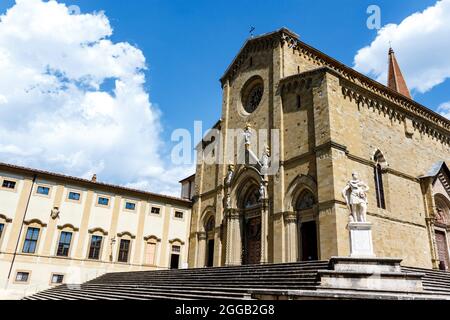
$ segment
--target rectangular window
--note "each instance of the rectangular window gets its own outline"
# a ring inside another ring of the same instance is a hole
[[[34,254],[36,250],[40,230],[39,228],[35,228],[29,227],[27,231],[23,248],[22,252],[25,253]]]
[[[160,213],[160,208],[158,207],[152,207],[151,209],[151,213],[154,214],[155,214],[159,215]]]
[[[91,238],[91,240],[88,259],[99,260],[102,241],[102,236],[97,236],[93,235]]]
[[[68,257],[72,238],[72,233],[70,232],[61,232],[59,243],[58,242],[57,256],[62,257]]]
[[[134,211],[136,207],[136,204],[131,202],[126,202],[125,208],[128,210]]]
[[[120,262],[124,262],[124,263],[128,262],[129,251],[130,247],[130,240],[128,240],[122,239],[120,242],[119,252],[118,261]]]
[[[172,252],[176,253],[180,253],[181,251],[181,247],[179,246],[176,245],[172,246]]]
[[[58,274],[53,274],[51,279],[51,283],[54,284],[62,284],[64,279],[64,275]]]
[[[79,201],[81,197],[81,194],[76,192],[69,192],[69,194],[68,199],[71,200],[75,201]]]
[[[29,272],[17,272],[15,280],[17,282],[21,282],[25,283],[28,282],[29,278]]]
[[[50,192],[50,188],[48,187],[42,186],[38,186],[37,190],[37,194],[44,195],[48,196]]]
[[[15,189],[16,186],[16,182],[15,181],[7,180],[3,180],[2,187],[8,189]]]
[[[183,217],[183,212],[180,211],[176,211],[175,214],[175,218],[182,219]]]
[[[0,238],[1,240],[4,229],[4,224],[0,224]]]
[[[109,199],[104,197],[98,197],[98,205],[107,206],[109,205]]]

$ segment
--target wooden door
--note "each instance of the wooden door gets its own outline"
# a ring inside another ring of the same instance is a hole
[[[245,243],[244,258],[243,260],[244,264],[259,264],[261,257],[261,217],[255,217],[247,220],[246,224],[245,233]]]
[[[447,270],[449,269],[449,256],[447,242],[445,232],[439,231],[436,230],[435,232],[438,254],[440,262],[440,269]]]

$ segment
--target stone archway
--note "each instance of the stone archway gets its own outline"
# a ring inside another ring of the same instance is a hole
[[[261,234],[262,220],[261,222],[262,204],[259,188],[256,184],[252,183],[243,193],[239,202],[239,213],[241,217],[242,243],[242,264],[259,264],[261,261]]]
[[[317,228],[316,217],[314,207],[316,203],[315,197],[311,191],[305,188],[299,195],[295,204],[295,208],[298,218],[298,231],[299,235],[298,239],[299,243],[299,251],[298,255],[300,261],[307,261],[318,260],[318,251]]]
[[[444,270],[449,270],[450,266],[450,262],[448,242],[447,232],[450,230],[450,204],[447,198],[440,194],[436,194],[434,197],[436,209],[435,214],[435,224],[434,222],[435,230],[434,229],[436,245],[439,261],[439,269]]]

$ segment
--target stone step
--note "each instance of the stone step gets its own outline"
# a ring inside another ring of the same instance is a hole
[[[244,295],[237,297],[221,293],[212,296],[209,292],[206,291],[199,294],[190,293],[171,293],[158,291],[152,292],[153,291],[117,290],[116,288],[92,289],[84,288],[80,290],[71,290],[70,296],[77,296],[81,299],[85,296],[99,298],[97,299],[132,300],[167,299],[174,299],[178,300],[183,299],[193,300],[198,299],[236,299],[243,300]],[[54,290],[56,295],[62,291]]]

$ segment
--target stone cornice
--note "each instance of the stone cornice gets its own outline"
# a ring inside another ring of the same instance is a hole
[[[402,122],[406,120],[407,117],[411,119],[414,130],[415,129],[422,133],[430,135],[446,144],[450,144],[450,125],[447,120],[430,113],[434,113],[430,110],[426,110],[413,105],[412,103],[408,104],[397,101],[388,97],[381,97],[354,84],[344,80],[342,83],[342,92],[345,98],[349,98],[356,101],[359,106],[364,105],[377,111],[387,115],[392,119],[395,119]]]

